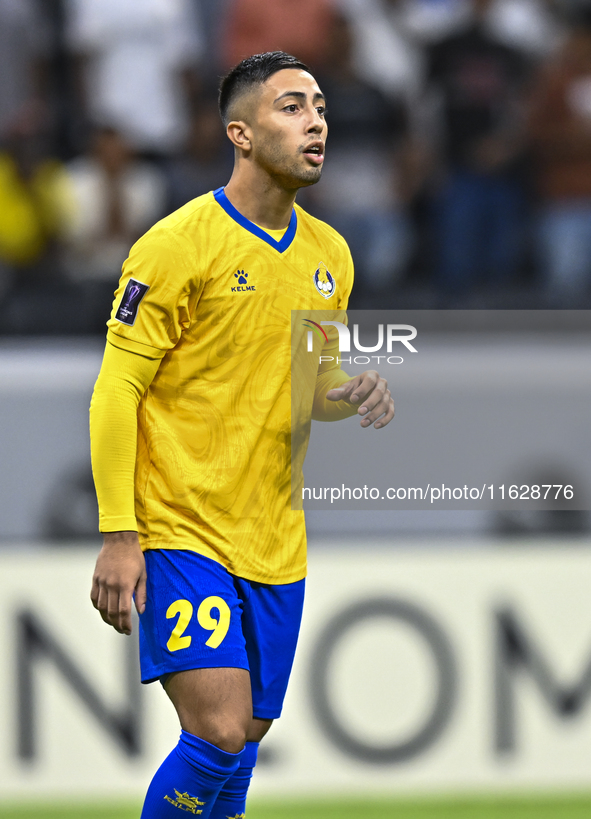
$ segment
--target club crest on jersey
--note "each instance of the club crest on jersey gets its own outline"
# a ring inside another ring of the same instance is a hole
[[[324,298],[330,298],[334,293],[336,289],[336,283],[334,278],[324,263],[320,263],[314,274],[314,283],[317,290]]]

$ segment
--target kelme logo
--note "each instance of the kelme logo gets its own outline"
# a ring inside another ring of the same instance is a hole
[[[248,278],[249,274],[243,270],[237,270],[233,277],[237,280],[236,286],[231,287],[231,292],[236,292],[255,291],[256,287],[253,285],[248,283]]]

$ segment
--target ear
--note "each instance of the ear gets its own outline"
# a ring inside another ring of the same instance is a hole
[[[251,139],[251,132],[250,128],[246,122],[241,120],[242,121],[231,121],[228,125],[226,131],[228,137],[235,147],[247,153],[251,150],[252,146]]]

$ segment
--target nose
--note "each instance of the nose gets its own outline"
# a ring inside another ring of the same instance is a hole
[[[311,112],[310,120],[307,129],[307,133],[321,133],[325,126],[325,121],[323,117],[322,118],[314,106]]]

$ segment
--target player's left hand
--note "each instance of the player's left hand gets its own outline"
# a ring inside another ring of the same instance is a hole
[[[359,404],[358,414],[363,417],[361,427],[369,427],[372,423],[376,429],[386,426],[394,416],[394,403],[386,380],[375,371],[371,370],[358,375],[338,388],[330,390],[326,393],[326,399],[333,401],[340,401],[344,400],[354,406]]]

